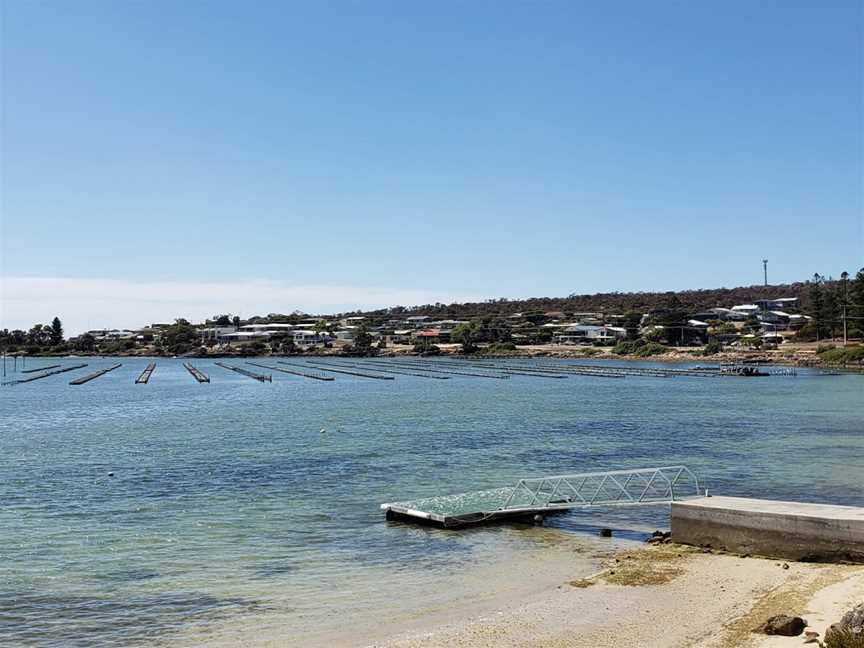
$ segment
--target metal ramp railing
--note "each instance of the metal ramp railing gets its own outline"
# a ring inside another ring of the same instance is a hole
[[[688,498],[701,496],[698,479],[686,466],[668,466],[655,468],[586,473],[536,478],[520,479],[512,489],[511,493],[499,510],[508,511],[523,509],[593,507],[623,505],[660,504]]]
[[[690,469],[682,465],[640,469],[570,474],[519,479],[514,486],[495,489],[432,497],[410,501],[386,503],[381,505],[389,517],[393,516],[436,523],[449,527],[482,522],[497,518],[525,516],[576,508],[595,508],[615,506],[648,505],[664,504],[703,496],[698,479]]]

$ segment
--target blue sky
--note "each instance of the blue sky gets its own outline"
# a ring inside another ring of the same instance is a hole
[[[2,307],[0,326],[20,326],[64,314],[75,326],[134,325],[175,314],[196,317],[214,308],[243,314],[300,309],[319,311],[410,302],[744,285],[761,281],[761,258],[769,258],[770,280],[782,283],[864,266],[862,199],[862,6],[860,2],[380,2],[6,2],[0,5],[2,36],[2,175]]]

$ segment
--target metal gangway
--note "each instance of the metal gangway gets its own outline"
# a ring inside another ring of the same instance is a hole
[[[385,511],[387,518],[432,524],[445,527],[456,527],[482,523],[507,518],[532,518],[537,515],[543,516],[570,509],[581,509],[617,506],[656,505],[697,498],[705,495],[695,474],[684,465],[651,468],[570,474],[519,479],[514,485],[501,488],[382,504],[381,509]]]

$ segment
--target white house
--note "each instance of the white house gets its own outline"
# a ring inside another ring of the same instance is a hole
[[[259,323],[257,324],[248,324],[240,327],[239,331],[246,332],[281,332],[293,330],[296,326],[289,323]]]
[[[233,343],[238,343],[258,341],[266,341],[273,333],[266,331],[238,331],[221,335],[218,340],[222,342]]]
[[[335,335],[338,340],[347,341],[353,341],[355,337],[357,326],[345,326],[335,331]]]
[[[408,326],[416,328],[421,328],[425,327],[427,322],[431,319],[429,316],[412,316],[405,319]]]
[[[760,300],[755,300],[755,305],[764,310],[782,310],[788,308],[795,308],[798,304],[798,298],[790,297],[792,298],[783,298]]]
[[[324,342],[326,339],[313,331],[302,329],[291,331],[292,340],[296,346],[305,347],[314,346]]]
[[[412,336],[415,331],[412,329],[396,329],[390,337],[390,341],[395,344],[410,344],[412,341]]]
[[[568,344],[602,342],[609,342],[626,337],[626,329],[620,327],[602,326],[582,324],[570,326],[554,336],[553,341],[559,344]]]
[[[743,314],[746,318],[757,313],[761,310],[760,307],[755,304],[743,304],[733,306],[731,310],[736,313]]]

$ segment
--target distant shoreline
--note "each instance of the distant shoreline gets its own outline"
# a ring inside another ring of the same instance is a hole
[[[632,355],[618,355],[611,352],[611,347],[592,347],[549,345],[535,345],[518,348],[512,352],[493,354],[476,353],[469,356],[460,353],[460,344],[440,345],[440,356],[482,359],[507,359],[546,358],[575,360],[676,363],[693,363],[713,365],[724,363],[748,363],[771,364],[800,367],[841,368],[857,370],[864,370],[864,363],[856,362],[843,364],[824,362],[816,353],[816,344],[800,345],[793,348],[760,351],[744,350],[725,350],[713,355],[700,355],[697,349],[685,347],[671,347],[668,352],[644,357]],[[71,353],[66,352],[18,356],[27,358],[100,357],[110,358],[115,357],[214,359],[233,358],[237,359],[261,357],[284,358],[358,357],[342,354],[341,348],[335,347],[331,349],[321,349],[311,353],[276,354],[272,353],[251,353],[240,348],[236,352],[194,353],[180,355],[160,354],[149,351],[107,353],[85,352]],[[417,357],[427,357],[415,352],[411,345],[391,346],[380,351],[374,356],[381,358],[410,356]]]

